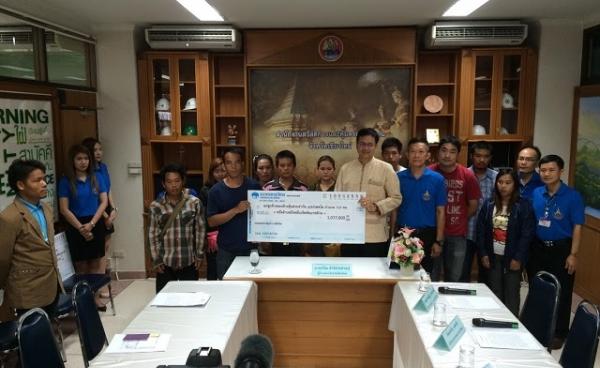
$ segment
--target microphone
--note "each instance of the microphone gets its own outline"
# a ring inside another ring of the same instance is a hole
[[[439,293],[444,294],[465,295],[476,295],[476,290],[468,289],[452,288],[444,286],[440,286],[438,289]]]
[[[240,350],[235,360],[234,368],[271,368],[273,363],[273,349],[271,341],[265,335],[255,334],[247,337],[242,341]]]
[[[472,321],[473,325],[477,327],[501,328],[508,328],[517,329],[518,327],[518,323],[516,322],[502,321],[488,320],[484,318],[473,318]]]

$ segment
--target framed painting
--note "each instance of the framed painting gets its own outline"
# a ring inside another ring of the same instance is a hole
[[[595,218],[600,226],[600,85],[576,87],[574,103],[570,171],[570,181],[583,197],[586,207],[586,214]]]
[[[274,156],[278,151],[286,149],[293,151],[297,157],[296,175],[309,183],[313,183],[317,159],[323,155],[330,155],[335,159],[337,167],[357,157],[355,142],[356,131],[364,127],[373,127],[381,137],[379,144],[387,137],[394,136],[405,144],[410,137],[411,127],[412,86],[413,66],[400,66],[387,68],[266,68],[251,69],[249,73],[250,105],[250,114],[253,134],[252,147],[254,155],[264,153]],[[380,153],[379,145],[376,155]]]

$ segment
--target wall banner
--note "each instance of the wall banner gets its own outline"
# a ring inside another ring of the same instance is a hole
[[[42,162],[46,167],[46,181],[48,185],[48,196],[43,200],[53,208],[56,216],[56,177],[54,156],[55,152],[53,138],[52,103],[48,100],[29,100],[0,98],[0,210],[2,210],[13,201],[15,194],[9,186],[7,172],[10,165],[15,159],[34,159]]]

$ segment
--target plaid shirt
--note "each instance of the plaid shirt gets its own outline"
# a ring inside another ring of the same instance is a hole
[[[469,167],[469,168],[474,174],[478,181],[481,193],[481,196],[479,200],[477,211],[469,220],[467,236],[467,239],[475,241],[476,231],[476,224],[478,215],[481,208],[485,200],[491,198],[493,194],[494,186],[497,174],[497,171],[487,168],[485,177],[481,178],[474,172],[473,166]]]
[[[203,252],[205,233],[204,209],[199,199],[194,196],[187,196],[185,203],[179,213],[161,238],[160,234],[177,205],[171,204],[164,196],[152,202],[150,209],[149,241],[152,259],[154,265],[164,264],[173,268],[182,268],[190,265],[196,260],[201,259]]]

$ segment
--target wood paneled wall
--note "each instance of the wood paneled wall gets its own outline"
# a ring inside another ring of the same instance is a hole
[[[391,28],[315,29],[281,30],[249,30],[244,32],[244,41],[246,57],[246,63],[247,67],[260,66],[317,66],[321,67],[326,66],[388,65],[415,64],[416,60],[416,28],[412,27],[389,27]],[[335,35],[342,40],[344,45],[343,54],[340,59],[334,62],[328,62],[321,59],[318,52],[319,41],[327,35]]]
[[[600,268],[597,263],[600,259],[600,219],[595,218],[586,215],[586,222],[582,229],[582,237],[577,258],[578,262],[574,290],[580,296],[596,304],[600,304]]]

